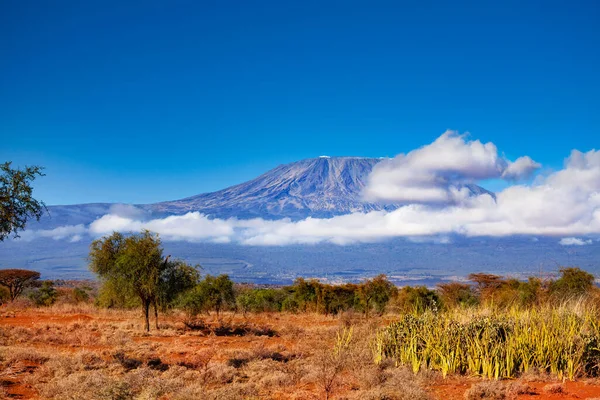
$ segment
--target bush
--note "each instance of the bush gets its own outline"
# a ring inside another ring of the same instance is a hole
[[[444,307],[450,309],[457,307],[469,307],[476,306],[479,301],[471,286],[467,284],[458,282],[450,282],[437,285],[437,290]]]
[[[2,286],[0,286],[0,305],[1,305],[10,301],[10,294],[8,289]]]
[[[75,303],[85,302],[89,302],[90,296],[84,289],[80,288],[74,288],[71,293],[72,299]]]
[[[594,285],[595,276],[578,268],[573,267],[560,269],[561,277],[558,279],[550,283],[550,292],[554,299],[561,301],[568,300],[575,297],[579,297],[590,292]]]
[[[396,306],[400,312],[404,313],[411,312],[420,314],[426,311],[431,311],[436,312],[439,310],[441,301],[437,292],[428,289],[424,286],[413,287],[407,286],[399,290],[395,300]]]
[[[55,303],[58,297],[58,293],[54,286],[54,283],[51,281],[43,281],[41,287],[34,290],[30,292],[28,296],[31,301],[37,306],[49,306]]]
[[[220,312],[235,307],[235,296],[233,283],[227,275],[221,275],[216,277],[208,275],[198,283],[195,287],[184,294],[180,299],[179,303],[181,308],[186,312],[188,319],[193,318],[201,313],[206,312],[215,311],[218,317]]]
[[[374,310],[381,315],[384,312],[387,305],[390,300],[397,292],[397,288],[389,281],[385,275],[381,274],[371,279],[366,280],[358,286],[357,293],[360,303],[361,308],[367,318],[368,318],[370,310]]]
[[[256,313],[261,312],[276,312],[283,311],[283,305],[290,295],[285,289],[263,288],[259,288],[251,289],[247,288],[236,295],[236,301],[239,310],[244,313],[248,312],[252,312]]]

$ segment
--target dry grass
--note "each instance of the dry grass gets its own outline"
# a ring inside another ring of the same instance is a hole
[[[555,383],[553,384],[549,384],[543,387],[543,391],[544,393],[553,394],[562,393],[566,393],[566,389],[564,384],[562,383]]]
[[[464,396],[465,400],[475,400],[484,399],[495,400],[516,399],[516,394],[509,394],[506,387],[502,382],[498,381],[484,381],[472,385],[470,389],[466,392]]]
[[[289,314],[227,315],[218,319],[209,317],[203,322],[210,327],[247,327],[276,330],[276,335],[264,335],[249,331],[241,336],[221,335],[215,330],[205,332],[186,329],[183,316],[175,313],[161,319],[161,330],[147,334],[142,330],[139,312],[116,310],[98,310],[88,305],[63,304],[46,309],[14,308],[15,317],[0,318],[0,371],[12,386],[0,387],[0,399],[20,391],[25,399],[32,393],[43,399],[148,399],[175,400],[208,399],[346,399],[428,400],[436,398],[432,388],[444,381],[440,373],[423,370],[416,375],[408,368],[396,366],[392,359],[374,363],[374,346],[377,329],[385,325],[384,319],[365,320],[350,313],[336,318],[313,314]],[[509,399],[532,392],[527,383],[483,381],[470,388],[467,399]]]

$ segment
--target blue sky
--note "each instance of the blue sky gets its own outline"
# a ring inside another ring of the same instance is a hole
[[[598,147],[600,116],[600,5],[592,1],[474,1],[470,2],[292,1],[182,1],[104,2],[4,0],[0,4],[0,159],[46,166],[47,176],[37,182],[36,195],[50,204],[108,201],[142,203],[179,198],[239,183],[281,163],[322,155],[392,156],[431,142],[448,128],[471,133],[473,138],[494,142],[510,159],[525,154],[551,168],[559,168],[571,149],[588,150]]]

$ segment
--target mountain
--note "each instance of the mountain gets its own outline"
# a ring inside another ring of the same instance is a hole
[[[393,210],[400,205],[368,202],[362,201],[362,191],[374,166],[383,159],[377,158],[349,157],[318,157],[281,165],[252,180],[214,192],[202,194],[178,200],[136,206],[146,212],[145,218],[183,214],[196,211],[206,214],[213,218],[228,218],[235,217],[241,219],[257,218],[272,219],[288,218],[297,220],[309,217],[324,218],[355,212],[367,212],[377,210]],[[40,224],[31,224],[34,229],[50,229],[58,226],[84,224],[88,224],[105,214],[109,213],[113,204],[106,203],[54,206],[49,207],[50,217],[44,217]],[[465,184],[472,195],[494,194],[479,186],[472,184]]]
[[[211,216],[223,218],[231,217],[246,218],[262,217],[271,219],[286,218],[327,217],[354,212],[365,212],[384,209],[391,207],[379,204],[362,202],[361,192],[372,169],[380,160],[375,158],[343,157],[319,157],[281,165],[250,181],[215,192],[193,196],[185,199],[154,204],[147,208],[154,212],[174,214],[179,214],[191,211],[200,211]]]

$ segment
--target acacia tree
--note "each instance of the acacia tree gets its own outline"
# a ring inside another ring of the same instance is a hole
[[[12,234],[16,237],[19,237],[18,232],[24,230],[28,220],[32,218],[39,220],[43,214],[46,208],[44,203],[33,198],[33,189],[31,183],[39,176],[45,176],[42,172],[43,168],[38,166],[25,167],[24,169],[15,169],[11,168],[11,162],[0,164],[0,242]]]
[[[105,283],[117,288],[127,296],[136,296],[140,301],[145,321],[145,330],[150,331],[149,313],[150,307],[154,305],[156,327],[158,330],[158,308],[160,304],[196,283],[193,272],[194,268],[182,262],[170,262],[168,257],[164,258],[159,235],[144,229],[141,233],[128,236],[115,232],[111,235],[92,242],[89,258],[90,262],[90,269],[100,277]]]
[[[40,273],[35,271],[19,269],[4,269],[0,271],[0,284],[8,289],[9,293],[9,298],[12,303],[22,292],[26,288],[34,284],[40,277]]]

